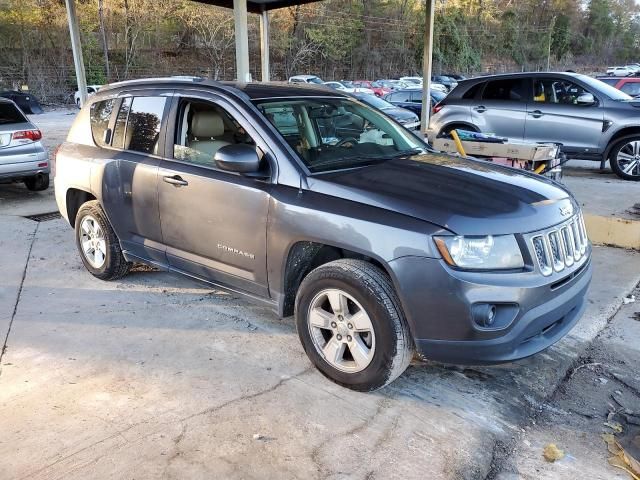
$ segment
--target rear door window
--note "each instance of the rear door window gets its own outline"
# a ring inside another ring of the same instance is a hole
[[[110,141],[110,135],[108,132],[109,123],[116,100],[113,99],[92,103],[90,110],[90,119],[92,135],[95,143],[99,146],[103,147],[109,145]]]
[[[505,79],[489,81],[486,86],[482,94],[482,99],[486,100],[509,101],[525,101],[523,83],[521,79],[517,78],[518,79]]]
[[[0,102],[0,125],[5,124],[20,123],[28,121],[24,116],[13,103],[5,102]]]
[[[142,153],[157,154],[158,150],[160,130],[166,104],[166,97],[146,97],[124,98],[116,122],[113,146]]]

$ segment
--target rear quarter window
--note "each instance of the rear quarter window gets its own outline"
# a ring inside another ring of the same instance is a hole
[[[523,89],[523,82],[518,78],[516,79],[505,79],[489,81],[486,86],[481,97],[486,100],[513,101],[525,101]]]
[[[101,147],[109,145],[110,139],[110,132],[108,135],[108,127],[115,103],[116,99],[102,101],[93,103],[90,108],[90,119],[92,136],[95,144]]]
[[[0,102],[0,125],[5,124],[20,123],[28,121],[25,117],[15,105],[11,103],[5,102]]]

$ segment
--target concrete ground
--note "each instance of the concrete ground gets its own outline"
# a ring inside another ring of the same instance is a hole
[[[571,454],[572,469],[581,468],[582,476],[565,478],[615,478],[619,472],[605,463],[603,445],[570,443],[571,433],[589,438],[600,418],[593,425],[569,423],[568,415],[546,421],[546,411],[571,411],[559,394],[596,398],[588,381],[574,387],[572,381],[590,373],[590,367],[575,369],[595,355],[590,353],[618,321],[615,312],[640,279],[640,253],[607,247],[594,247],[595,271],[586,314],[570,335],[547,351],[529,359],[497,367],[466,368],[416,362],[393,384],[375,393],[359,394],[334,385],[312,368],[299,343],[291,318],[280,320],[274,314],[243,299],[182,278],[140,267],[118,282],[100,282],[85,271],[75,249],[73,232],[61,219],[37,223],[21,216],[56,210],[46,193],[28,196],[0,185],[0,198],[11,198],[12,204],[0,199],[0,342],[6,343],[0,361],[0,479],[170,478],[414,478],[445,479],[538,478],[541,471],[550,479],[567,463],[547,464],[541,457],[541,446],[550,438]],[[600,352],[639,342],[640,332],[622,329],[626,337],[596,351]],[[629,355],[629,366],[637,372],[639,359]]]

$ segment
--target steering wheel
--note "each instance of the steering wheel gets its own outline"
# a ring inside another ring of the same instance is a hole
[[[357,144],[359,140],[354,137],[348,137],[341,140],[334,145],[336,147],[341,147],[345,145],[347,143],[353,143]]]

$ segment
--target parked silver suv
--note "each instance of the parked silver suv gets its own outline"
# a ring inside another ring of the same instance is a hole
[[[0,97],[0,183],[19,182],[24,182],[28,189],[33,191],[46,190],[49,186],[49,177],[50,169],[47,152],[39,140],[43,137],[40,130],[32,123],[26,117],[13,101]]]
[[[461,128],[495,134],[513,139],[537,142],[556,142],[563,144],[563,151],[571,158],[589,159],[601,161],[609,160],[613,171],[622,178],[628,180],[640,180],[640,101],[596,79],[581,74],[540,72],[512,74],[481,77],[462,81],[444,100],[435,106],[428,133],[430,140],[455,128]]]

